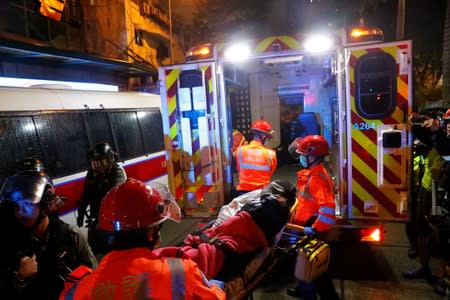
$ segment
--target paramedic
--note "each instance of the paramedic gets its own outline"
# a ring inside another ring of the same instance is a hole
[[[100,211],[99,229],[108,232],[112,235],[112,251],[103,258],[97,269],[90,274],[90,269],[80,268],[71,273],[76,282],[67,283],[59,299],[198,299],[225,299],[225,293],[213,283],[207,280],[192,260],[178,257],[170,258],[163,258],[152,252],[160,240],[160,230],[164,222],[169,219],[179,222],[181,217],[180,209],[166,188],[152,187],[134,179],[128,179],[126,182],[114,188],[106,195],[101,204]]]
[[[403,272],[404,277],[410,279],[421,278],[432,279],[432,272],[429,266],[430,256],[437,251],[437,247],[432,243],[433,231],[430,225],[430,221],[432,204],[432,181],[438,179],[440,174],[443,161],[441,156],[449,155],[450,149],[450,136],[447,129],[450,118],[450,110],[446,111],[443,120],[415,114],[410,115],[410,120],[414,123],[421,123],[421,126],[413,126],[413,134],[432,149],[427,154],[424,174],[421,181],[421,186],[419,190],[417,216],[417,230],[418,234],[417,241],[417,252],[419,259],[420,266]],[[439,289],[439,284],[434,288]]]
[[[289,148],[295,152],[294,157],[298,157],[302,168],[297,174],[297,197],[298,203],[293,212],[291,218],[291,223],[298,225],[305,226],[304,231],[305,235],[313,235],[325,233],[331,229],[336,222],[335,207],[334,184],[324,164],[326,155],[329,155],[329,147],[327,142],[323,136],[317,135],[310,135],[300,139],[294,140],[294,147]],[[325,273],[312,283],[299,281],[296,288],[287,290],[290,296],[301,297],[305,299],[316,299],[316,289],[322,299],[339,299],[331,280]]]
[[[108,143],[98,143],[90,150],[89,154],[91,162],[91,166],[88,170],[85,181],[84,186],[79,205],[77,223],[80,228],[84,225],[85,216],[87,216],[88,230],[88,240],[94,253],[104,253],[106,250],[102,235],[97,231],[96,226],[98,223],[98,216],[100,204],[103,198],[109,190],[125,181],[127,177],[125,171],[116,161],[116,154]],[[90,207],[88,215],[86,212],[88,205]]]
[[[45,173],[36,171],[26,171],[7,178],[0,192],[0,237],[3,245],[0,249],[0,295],[9,299],[41,299],[48,300],[57,299],[64,286],[64,282],[71,271],[82,264],[94,268],[97,263],[91,251],[87,242],[76,226],[70,226],[59,219],[56,214],[49,214],[50,205],[57,197],[54,192],[53,185],[51,181]]]
[[[262,188],[268,184],[277,166],[276,152],[265,147],[264,144],[273,137],[274,132],[270,123],[264,120],[258,120],[253,123],[251,130],[254,139],[247,145],[244,145],[238,148],[236,154],[237,168],[239,172],[239,183],[236,188],[237,192],[236,196],[243,194],[247,192]]]

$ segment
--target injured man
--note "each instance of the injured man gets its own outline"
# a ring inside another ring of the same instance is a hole
[[[241,273],[247,264],[254,256],[258,252],[265,248],[274,244],[277,235],[281,232],[288,221],[291,207],[295,204],[296,190],[294,185],[286,181],[276,181],[269,183],[263,190],[253,191],[233,200],[228,206],[224,206],[214,226],[200,233],[190,234],[186,237],[182,247],[166,247],[155,250],[163,256],[187,256],[196,262],[208,279],[215,279],[226,281]],[[234,216],[232,210],[241,207]],[[222,214],[224,210],[229,212],[224,215]]]

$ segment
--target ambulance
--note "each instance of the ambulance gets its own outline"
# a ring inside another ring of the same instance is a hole
[[[237,130],[249,138],[251,123],[258,118],[271,122],[277,134],[267,146],[278,149],[279,169],[290,173],[294,178],[299,165],[286,154],[289,143],[295,138],[313,134],[323,135],[329,143],[331,154],[328,162],[335,184],[338,225],[330,237],[342,238],[344,232],[359,241],[378,242],[383,239],[384,225],[390,222],[405,222],[408,218],[408,203],[410,199],[411,131],[407,124],[408,116],[412,109],[412,41],[383,42],[383,34],[378,28],[361,26],[334,36],[319,33],[290,36],[279,36],[214,45],[209,43],[188,50],[185,63],[162,67],[159,71],[161,86],[162,111],[169,184],[176,198],[188,216],[213,216],[220,206],[230,201],[230,191],[236,184],[231,153],[232,132]]]

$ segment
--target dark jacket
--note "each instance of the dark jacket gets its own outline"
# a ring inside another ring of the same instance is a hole
[[[94,223],[98,223],[98,217],[100,205],[103,198],[108,191],[126,181],[126,174],[124,170],[118,163],[114,162],[109,173],[105,177],[95,173],[92,168],[89,169],[85,180],[83,192],[80,201],[78,215],[84,215],[88,206],[90,206],[90,218],[93,219]]]
[[[11,228],[1,231],[2,247],[0,250],[0,295],[6,299],[20,299],[46,300],[57,299],[64,286],[64,281],[67,275],[80,265],[85,265],[95,269],[97,262],[86,240],[81,234],[76,227],[65,223],[55,216],[50,216],[49,221],[48,232],[45,239],[39,240],[22,230]],[[25,256],[31,256],[35,254],[38,265],[38,272],[29,278],[25,280],[25,285],[21,286],[20,282],[16,279],[15,273],[19,267],[20,259]]]

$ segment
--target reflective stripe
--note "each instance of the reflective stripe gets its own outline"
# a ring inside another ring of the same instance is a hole
[[[176,300],[185,298],[185,272],[183,264],[181,259],[177,258],[168,258],[167,260],[170,272],[171,280],[172,299]]]
[[[67,292],[64,296],[64,300],[73,300],[74,298],[75,292],[77,287],[79,283],[79,282],[71,286]]]
[[[262,166],[251,164],[243,163],[241,160],[240,167],[242,169],[253,170],[266,171],[270,171],[270,166]]]
[[[324,214],[334,215],[335,213],[335,209],[328,207],[320,207],[319,209],[319,213]]]
[[[269,161],[269,165],[259,165],[244,163],[242,153],[242,148],[239,148],[238,153],[239,164],[240,169],[254,170],[265,171],[270,171],[270,159]]]
[[[206,286],[210,288],[211,287],[210,283],[204,274],[199,270],[200,273],[202,277],[203,282],[205,285]]]
[[[323,215],[319,215],[317,219],[317,221],[330,225],[334,225],[336,222],[336,220]]]

